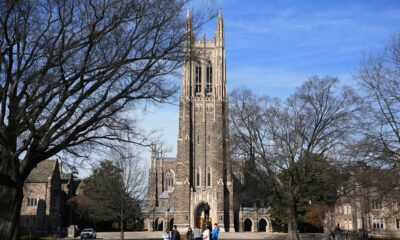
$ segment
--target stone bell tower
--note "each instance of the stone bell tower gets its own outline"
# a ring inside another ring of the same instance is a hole
[[[189,225],[200,226],[204,224],[205,219],[204,210],[209,208],[209,221],[218,223],[222,231],[234,231],[233,210],[233,197],[232,164],[229,149],[228,114],[228,106],[226,90],[226,67],[224,41],[224,25],[221,11],[219,10],[214,39],[208,40],[204,34],[203,39],[195,39],[192,24],[192,18],[188,12],[187,16],[185,34],[186,34],[185,51],[186,58],[183,67],[182,94],[180,98],[179,121],[178,150],[176,162],[176,179],[174,191],[174,222],[180,228],[185,228]]]

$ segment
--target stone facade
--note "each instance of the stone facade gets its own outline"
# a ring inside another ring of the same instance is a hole
[[[230,156],[228,124],[228,104],[226,88],[226,67],[224,37],[224,26],[221,12],[219,11],[214,39],[209,41],[205,36],[200,40],[195,40],[190,13],[188,13],[186,24],[186,37],[185,50],[186,60],[183,65],[183,76],[179,112],[179,125],[177,158],[165,158],[155,150],[152,155],[150,173],[145,225],[149,231],[161,230],[176,224],[179,230],[186,231],[189,225],[200,228],[204,226],[206,208],[209,207],[209,221],[218,222],[222,231],[235,231],[234,222],[234,198],[232,166],[232,161]]]
[[[78,182],[74,179],[72,175],[66,174],[62,172],[58,161],[46,160],[38,164],[37,168],[33,169],[24,184],[24,197],[21,209],[21,221],[20,221],[22,233],[27,234],[40,236],[50,234],[57,234],[68,226],[69,215],[66,203],[71,194],[73,189],[76,189]]]
[[[234,186],[235,198],[234,200],[235,230],[241,232],[273,232],[269,209],[269,203],[272,202],[268,199],[260,199],[251,194],[255,192],[259,193],[260,190],[255,182],[256,178],[250,178],[248,173],[256,166],[248,161],[235,159],[232,163],[233,178]]]
[[[381,192],[375,189],[364,189],[358,187],[340,198],[336,203],[334,211],[330,213],[331,225],[335,224],[339,224],[342,229],[349,232],[356,232],[360,234],[364,233],[365,235],[382,238],[400,238],[400,212],[398,196],[392,196],[388,193],[380,194]]]

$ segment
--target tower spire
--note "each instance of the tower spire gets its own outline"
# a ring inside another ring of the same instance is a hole
[[[223,46],[224,44],[224,27],[222,14],[222,10],[220,9],[219,8],[218,14],[217,25],[215,33],[215,37],[217,45],[218,46]]]
[[[187,12],[186,17],[185,29],[186,41],[188,47],[192,42],[194,39],[194,35],[192,23],[192,16],[190,15],[190,11],[188,8]]]

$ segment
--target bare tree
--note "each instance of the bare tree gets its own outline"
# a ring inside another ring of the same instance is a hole
[[[18,239],[18,224],[22,198],[22,188],[24,181],[32,170],[39,162],[61,153],[69,153],[79,157],[84,155],[84,151],[97,145],[109,146],[111,140],[142,143],[143,139],[139,137],[139,131],[126,110],[136,108],[142,101],[164,102],[175,93],[177,87],[165,77],[176,70],[183,58],[184,24],[182,11],[186,1],[170,0],[138,1],[126,0],[75,1],[71,0],[27,1],[1,1],[0,6],[0,200],[0,239]]]
[[[84,194],[88,199],[88,204],[84,206],[84,210],[89,212],[89,216],[95,221],[118,221],[120,229],[120,239],[123,240],[124,236],[125,223],[129,220],[137,220],[141,217],[140,206],[143,203],[146,192],[146,181],[142,181],[147,178],[147,172],[144,168],[144,164],[136,158],[138,157],[127,151],[114,151],[108,160],[101,162],[100,166],[94,169],[93,175],[84,181]]]
[[[365,160],[369,160],[376,163],[391,164],[391,165],[400,163],[400,34],[397,34],[382,52],[369,56],[362,64],[356,76],[360,83],[365,96],[366,111],[363,119],[365,124],[364,133],[364,140],[360,146],[362,152]]]
[[[353,113],[358,110],[354,103],[358,100],[351,89],[346,87],[338,89],[338,79],[329,77],[323,78],[313,77],[306,82],[290,97],[284,102],[266,97],[259,97],[247,90],[233,91],[230,100],[230,114],[231,134],[235,145],[234,150],[237,157],[256,162],[258,172],[262,173],[259,179],[269,184],[287,209],[288,217],[288,240],[295,240],[299,239],[297,223],[297,201],[305,180],[306,173],[312,164],[324,158],[333,160],[336,155],[333,151],[339,149],[343,143],[351,133]],[[282,175],[286,176],[283,180]]]
[[[143,162],[135,160],[139,157],[134,155],[130,152],[123,152],[118,155],[114,159],[115,164],[121,169],[123,169],[122,176],[123,180],[122,185],[125,193],[127,193],[128,198],[125,202],[128,204],[133,203],[134,208],[129,211],[132,215],[124,214],[123,210],[125,206],[124,203],[123,198],[120,198],[120,209],[121,209],[119,218],[120,224],[121,235],[120,239],[123,240],[124,238],[124,224],[127,219],[136,217],[136,221],[141,215],[141,205],[144,201],[147,189],[146,181],[143,180],[148,178],[147,172],[143,163]]]

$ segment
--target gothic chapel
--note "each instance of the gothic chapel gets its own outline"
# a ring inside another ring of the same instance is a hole
[[[228,126],[228,107],[226,87],[226,67],[224,41],[224,26],[221,12],[219,10],[214,40],[207,40],[205,36],[202,40],[195,40],[192,25],[192,19],[188,11],[185,30],[186,37],[185,50],[186,60],[183,65],[183,75],[180,101],[179,106],[179,126],[177,158],[169,158],[161,156],[156,151],[152,152],[146,212],[145,227],[150,231],[158,231],[176,225],[181,232],[186,232],[188,226],[202,228],[206,220],[205,213],[209,214],[208,220],[213,223],[217,222],[222,231],[234,232],[234,205],[232,166],[230,152]],[[269,218],[264,220],[269,223]]]

